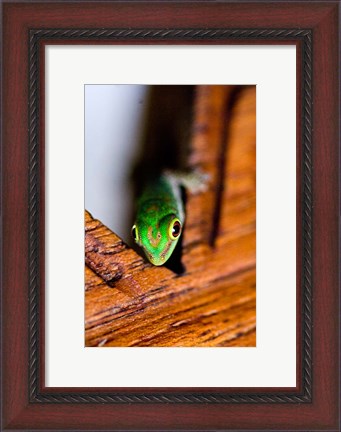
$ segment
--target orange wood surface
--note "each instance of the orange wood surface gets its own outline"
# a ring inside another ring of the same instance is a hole
[[[118,236],[85,211],[85,346],[185,346],[256,346],[256,99],[256,86],[198,86],[196,92],[189,164],[193,168],[198,168],[210,174],[209,188],[205,192],[195,195],[188,195],[186,203],[186,222],[183,234],[182,257],[185,272],[179,275],[164,267],[155,267],[126,245]]]

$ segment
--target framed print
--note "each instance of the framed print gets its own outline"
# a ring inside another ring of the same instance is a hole
[[[250,3],[168,2],[7,2],[2,5],[3,40],[2,181],[2,429],[7,430],[254,430],[339,430],[339,298],[338,283],[339,75],[338,60],[339,6],[337,2]]]

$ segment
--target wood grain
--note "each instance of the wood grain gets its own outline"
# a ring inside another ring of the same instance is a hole
[[[192,168],[199,168],[210,175],[210,186],[206,192],[195,195],[189,195],[186,204],[187,221],[184,232],[182,259],[186,272],[180,276],[165,267],[155,267],[131,249],[115,234],[86,212],[85,219],[85,238],[86,284],[85,288],[86,346],[255,346],[256,307],[255,272],[255,110],[256,99],[255,87],[199,86],[197,90],[189,163]]]

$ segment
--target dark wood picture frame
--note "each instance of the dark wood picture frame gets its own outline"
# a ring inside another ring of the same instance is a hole
[[[41,3],[8,1],[2,4],[3,38],[2,103],[2,235],[2,430],[9,430],[126,430],[169,430],[173,429],[200,430],[270,429],[309,430],[339,430],[339,337],[338,257],[339,99],[338,62],[339,2],[275,2],[267,1],[260,3],[156,2],[45,2]],[[44,386],[44,109],[44,47],[46,43],[122,44],[133,43],[156,44],[188,43],[223,44],[295,44],[297,48],[297,276],[297,385],[293,388],[52,388]]]

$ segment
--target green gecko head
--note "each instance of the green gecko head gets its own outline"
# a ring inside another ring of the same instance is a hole
[[[180,237],[182,229],[182,225],[179,219],[173,214],[165,216],[158,220],[157,218],[149,218],[148,214],[138,218],[131,231],[134,239],[137,244],[142,247],[149,261],[153,264],[157,266],[163,265],[170,257]]]

